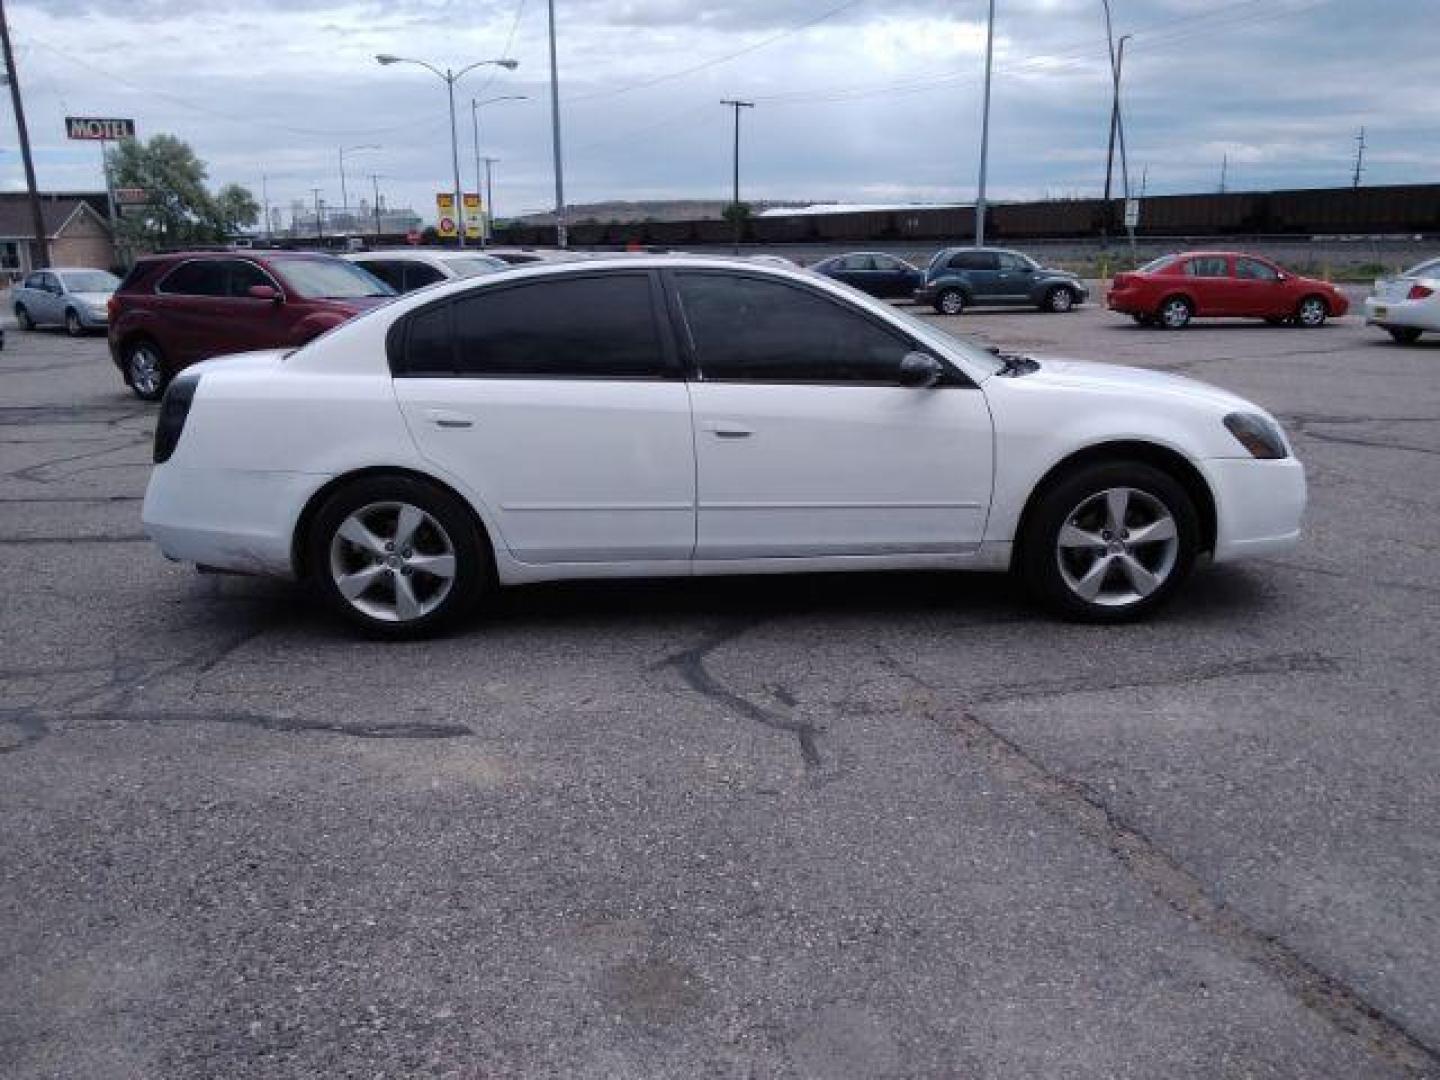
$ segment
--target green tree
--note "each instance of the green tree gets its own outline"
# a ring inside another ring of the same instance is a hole
[[[136,187],[146,190],[149,202],[143,207],[126,209],[120,224],[121,238],[139,246],[154,247],[221,240],[236,229],[252,223],[260,212],[250,191],[231,183],[216,196],[206,188],[207,168],[186,142],[168,134],[158,134],[146,142],[128,139],[119,144],[112,158],[113,183],[118,187]]]

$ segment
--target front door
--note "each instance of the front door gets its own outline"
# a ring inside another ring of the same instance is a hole
[[[998,254],[999,267],[995,294],[997,299],[1007,302],[1024,302],[1029,300],[1033,278],[1033,266],[1017,255],[1005,251]]]
[[[695,539],[695,461],[689,395],[658,317],[659,286],[650,272],[566,276],[501,286],[490,285],[424,306],[406,317],[399,357],[392,360],[397,396],[418,449],[488,507],[502,533],[495,539],[523,563],[688,561]]]
[[[1247,257],[1235,257],[1235,273],[1232,286],[1235,298],[1233,314],[1255,317],[1278,317],[1293,314],[1280,272],[1269,264],[1258,259]]]
[[[678,271],[671,277],[685,338],[700,377],[691,384],[698,477],[697,559],[947,553],[971,550],[982,538],[991,493],[992,421],[982,393],[956,370],[940,386],[924,389],[898,386],[898,363],[917,346],[898,328],[834,296],[793,284],[730,271]]]

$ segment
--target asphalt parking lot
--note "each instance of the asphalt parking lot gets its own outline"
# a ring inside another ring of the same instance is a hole
[[[1343,1077],[1440,1076],[1440,666],[1440,340],[1402,349],[1352,317],[1316,331],[1205,323],[1178,334],[1140,329],[1091,305],[1066,316],[976,310],[950,322],[1007,348],[1184,372],[1250,396],[1282,417],[1310,471],[1311,505],[1303,547],[1284,558],[1206,569],[1155,622],[1112,629],[1060,624],[1030,610],[1004,578],[930,575],[570,584],[511,591],[497,614],[440,641],[395,646],[355,639],[292,587],[169,565],[144,538],[138,521],[155,413],[122,388],[101,340],[10,330],[0,361],[0,636],[0,1075],[38,1077]]]

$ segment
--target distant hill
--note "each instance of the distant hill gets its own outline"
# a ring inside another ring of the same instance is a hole
[[[651,221],[663,221],[721,219],[728,200],[674,200],[622,201],[618,200],[585,204],[572,204],[567,207],[568,220],[572,223],[587,220],[624,223]],[[786,201],[763,200],[749,202],[753,214],[773,207],[796,207],[810,205],[814,200],[796,200]],[[540,225],[553,223],[554,215],[549,211],[522,215],[508,220],[517,224]]]

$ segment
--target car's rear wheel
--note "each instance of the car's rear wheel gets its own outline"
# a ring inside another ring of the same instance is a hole
[[[1412,344],[1418,341],[1422,333],[1421,329],[1410,327],[1388,327],[1388,332],[1394,341],[1401,344]]]
[[[1074,291],[1064,286],[1058,286],[1051,289],[1046,293],[1043,305],[1044,310],[1054,313],[1065,313],[1072,310],[1077,299]]]
[[[15,305],[15,315],[20,329],[27,331],[35,330],[35,324],[27,308],[22,303]]]
[[[1199,516],[1192,499],[1172,475],[1139,462],[1111,462],[1081,467],[1050,486],[1029,513],[1018,562],[1028,586],[1042,602],[1065,617],[1094,622],[1117,622],[1138,617],[1165,603],[1192,570],[1200,542]]]
[[[1297,306],[1295,316],[1295,323],[1302,328],[1313,329],[1323,326],[1327,319],[1329,314],[1328,306],[1323,298],[1314,294],[1303,298]]]
[[[1161,304],[1156,317],[1159,324],[1166,329],[1175,330],[1182,329],[1188,325],[1193,316],[1193,308],[1190,302],[1184,297],[1177,296],[1168,298]]]
[[[137,397],[147,401],[157,401],[162,397],[169,378],[163,356],[158,346],[146,339],[140,339],[127,346],[124,355],[125,379]]]
[[[307,563],[310,574],[328,606],[346,620],[373,636],[400,639],[431,634],[469,610],[489,585],[493,563],[489,548],[466,507],[458,499],[436,486],[406,476],[369,477],[344,486],[329,497],[316,515],[308,538]]]
[[[72,337],[78,337],[82,335],[84,329],[77,312],[72,308],[66,308],[64,323],[67,334]]]
[[[961,290],[953,288],[948,288],[939,293],[934,304],[936,311],[942,314],[954,316],[962,313],[966,305],[965,296]]]

